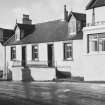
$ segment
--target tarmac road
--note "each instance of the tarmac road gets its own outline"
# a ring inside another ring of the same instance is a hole
[[[0,105],[105,105],[105,84],[86,83],[82,83],[68,82],[56,82],[58,83],[50,82],[31,82],[33,83],[25,82],[6,82],[2,81],[4,82],[0,82]]]

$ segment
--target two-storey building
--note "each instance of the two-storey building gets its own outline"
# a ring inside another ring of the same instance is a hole
[[[97,81],[105,80],[105,63],[104,65],[105,61],[105,15],[103,11],[105,10],[105,1],[103,0],[91,0],[87,6],[86,9],[86,24],[87,24],[85,28],[83,30],[84,35],[83,39],[84,43],[83,41],[84,48],[83,46],[84,50],[84,60],[83,58],[84,65],[83,63],[84,76],[85,80],[99,80]]]

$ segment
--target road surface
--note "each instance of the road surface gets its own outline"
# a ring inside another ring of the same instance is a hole
[[[68,82],[56,82],[58,83],[50,82],[31,82],[33,83],[27,82],[23,82],[25,83],[19,82],[6,82],[2,81],[4,82],[0,82],[0,105],[105,105],[105,84],[86,83],[82,83]]]

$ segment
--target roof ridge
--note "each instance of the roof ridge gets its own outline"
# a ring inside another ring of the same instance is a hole
[[[60,21],[63,19],[58,19],[56,20],[52,20],[40,23],[36,23],[36,25],[38,25],[46,23],[50,23]]]
[[[29,24],[17,23],[17,25],[24,25],[31,26],[36,24]]]

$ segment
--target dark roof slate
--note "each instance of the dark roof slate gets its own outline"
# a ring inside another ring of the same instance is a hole
[[[25,37],[21,40],[19,41],[15,41],[14,38],[15,37],[13,37],[4,44],[8,45],[12,45],[21,44],[38,43],[51,42],[58,41],[62,41],[72,39],[76,40],[74,39],[82,39],[82,33],[78,33],[78,35],[74,37],[70,36],[72,37],[68,36],[68,23],[64,21],[58,20],[55,21],[53,21],[37,24],[35,26],[35,30],[30,34]]]
[[[14,32],[12,29],[8,29],[0,28],[2,30],[3,38],[2,36],[3,40],[2,43],[5,43],[9,38],[13,36]]]
[[[35,25],[29,24],[23,24],[17,23],[17,25],[20,29],[20,30],[24,31],[24,36],[25,36],[32,33],[34,31],[35,27]],[[16,27],[15,26],[15,28],[16,28]]]
[[[78,20],[82,21],[86,21],[86,14],[73,12],[71,11],[69,15],[69,17],[68,21],[69,21],[72,15]]]
[[[94,8],[99,7],[105,6],[105,0],[91,0],[86,7],[86,10]]]

